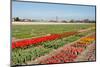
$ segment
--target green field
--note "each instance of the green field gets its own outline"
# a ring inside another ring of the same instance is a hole
[[[59,25],[55,25],[51,24],[53,25],[12,25],[12,37],[13,37],[17,39],[29,38],[34,37],[39,37],[44,36],[50,34],[63,33],[64,32],[75,31],[83,29],[89,28],[95,25],[93,24],[71,24]]]

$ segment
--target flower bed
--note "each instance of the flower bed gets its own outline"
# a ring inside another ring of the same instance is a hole
[[[74,42],[76,43],[69,45],[71,46],[65,47],[58,53],[48,58],[44,59],[39,62],[39,64],[52,64],[59,63],[72,62],[76,62],[74,61],[78,56],[78,55],[82,53],[88,45],[92,45],[90,44],[95,40],[95,36],[92,35],[81,39],[77,42]]]
[[[34,45],[30,46],[27,48],[20,48],[14,49],[12,53],[12,56],[13,60],[12,58],[13,64],[27,63],[25,62],[30,61],[32,61],[28,58],[32,58],[31,59],[34,60],[39,56],[45,55],[49,53],[50,52],[51,52],[56,49],[63,46],[68,43],[69,43],[77,40],[81,37],[74,35],[73,36],[67,37],[60,39],[50,41],[39,43],[38,45]],[[40,50],[39,52],[40,46],[42,49],[43,47],[46,52],[43,52],[43,50]],[[39,47],[39,49],[37,48],[35,47]],[[36,49],[35,51],[33,50]],[[20,59],[21,57],[21,61]],[[85,36],[85,35],[84,34],[84,36]],[[51,51],[48,51],[49,50]],[[37,53],[37,51],[38,51],[38,52]],[[34,58],[35,59],[33,59],[33,58]],[[23,61],[22,62],[22,60],[23,60]],[[24,62],[24,60],[25,60],[25,61]]]
[[[46,59],[46,60],[41,61],[40,64],[47,64],[60,63],[71,62],[75,61],[74,60],[77,56],[77,55],[83,51],[83,48],[77,48],[70,46],[72,47],[68,47],[64,49],[59,53],[51,57]]]
[[[23,47],[35,44],[39,43],[53,40],[61,38],[66,37],[77,34],[79,32],[66,32],[68,33],[58,34],[53,34],[49,36],[47,36],[36,38],[23,40],[15,42],[12,42],[12,47],[13,49],[19,47]]]

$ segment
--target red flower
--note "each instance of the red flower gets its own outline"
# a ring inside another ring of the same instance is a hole
[[[34,44],[41,43],[42,42],[49,41],[61,38],[67,36],[73,35],[77,33],[75,32],[66,32],[68,33],[58,34],[53,34],[49,36],[47,36],[36,38],[23,40],[15,42],[12,42],[12,48],[23,47],[28,46]]]

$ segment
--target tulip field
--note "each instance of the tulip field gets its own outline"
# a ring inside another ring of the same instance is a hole
[[[95,53],[96,51],[96,34],[95,29],[96,31],[95,23],[90,23],[86,24],[72,24],[54,25],[40,25],[42,24],[36,25],[16,25],[12,24],[12,42],[11,49],[12,47],[11,60],[12,66],[17,65],[22,65],[39,64],[57,64],[73,62],[78,62],[91,61],[95,61],[96,59]]]

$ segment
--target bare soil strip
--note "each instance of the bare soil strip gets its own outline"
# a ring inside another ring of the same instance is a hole
[[[59,25],[63,24],[61,25],[65,24],[63,25],[68,24],[94,24],[92,23],[68,23],[56,22],[12,22],[13,25],[40,25],[38,24],[47,25],[57,25],[55,24]]]

